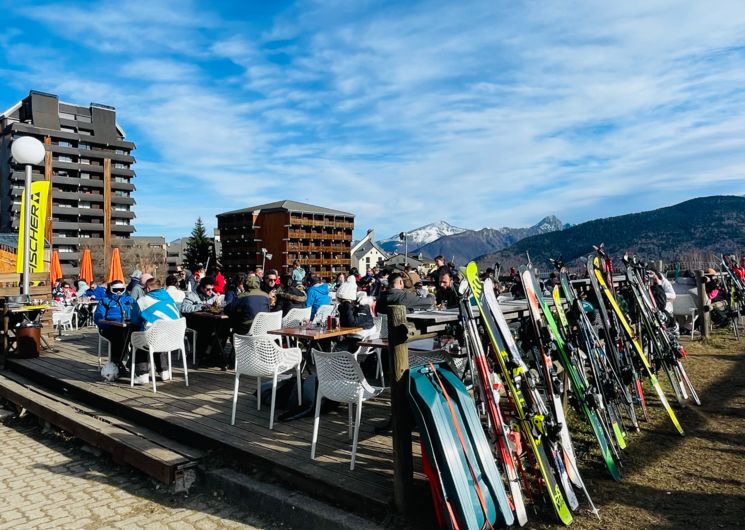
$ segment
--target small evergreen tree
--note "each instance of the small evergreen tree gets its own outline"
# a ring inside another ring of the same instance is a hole
[[[187,246],[184,252],[185,256],[183,266],[193,271],[197,264],[207,265],[208,261],[213,264],[215,259],[213,242],[208,236],[201,217],[199,217],[196,222],[190,237],[187,241]]]

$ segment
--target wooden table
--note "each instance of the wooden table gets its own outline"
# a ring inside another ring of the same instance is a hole
[[[429,310],[413,312],[406,315],[407,320],[414,322],[418,329],[424,333],[429,333],[447,330],[448,324],[458,321],[460,317],[458,309],[449,309],[440,311]]]

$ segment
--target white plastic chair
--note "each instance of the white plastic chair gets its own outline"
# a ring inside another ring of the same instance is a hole
[[[240,378],[241,374],[257,378],[257,411],[261,406],[261,378],[272,378],[272,391],[269,428],[273,430],[277,378],[279,374],[295,369],[298,387],[298,405],[302,404],[302,389],[301,370],[302,354],[299,348],[282,348],[275,341],[274,337],[265,334],[259,335],[246,335],[234,334],[234,345],[236,362],[235,377],[231,425],[235,425],[235,419]]]
[[[264,335],[273,330],[282,329],[282,311],[275,311],[273,312],[263,312],[257,313],[253,321],[249,330],[248,335],[252,336],[257,335]],[[277,335],[271,337],[277,344],[281,344],[281,336]]]
[[[281,328],[299,327],[304,322],[310,322],[311,308],[307,307],[308,308],[296,308],[290,309],[286,315],[282,319]],[[288,337],[286,342],[288,346],[297,345],[297,339],[294,340]]]
[[[353,354],[356,361],[361,356],[365,357],[369,355],[375,355],[377,360],[376,377],[379,377],[382,385],[385,386],[384,377],[382,366],[382,353],[380,348],[364,347],[359,347]],[[374,323],[374,327],[366,333],[365,339],[376,339],[381,338],[383,318],[383,316],[373,317]]]
[[[74,325],[77,330],[77,314],[74,306],[64,306],[64,307],[53,312],[52,316],[53,326],[57,326],[61,333],[61,328],[67,328],[72,329]]]
[[[180,350],[182,356],[185,384],[188,388],[188,373],[185,346],[186,319],[182,317],[177,320],[158,320],[143,332],[132,332],[131,337],[132,352],[131,359],[131,386],[134,386],[136,349],[141,349],[149,351],[150,375],[152,380],[153,392],[157,392],[156,385],[154,352],[168,352],[168,371],[172,374],[171,351]]]
[[[336,306],[332,304],[328,304],[326,305],[321,305],[316,312],[312,322],[313,325],[320,325],[324,323],[329,315],[332,314]]]
[[[296,308],[290,309],[286,315],[282,318],[281,325],[282,328],[293,327],[298,327],[302,322],[306,321],[310,321],[311,310],[310,306],[306,308]]]
[[[102,335],[100,329],[98,331],[98,346],[97,351],[98,359],[98,363],[99,369],[101,366],[101,354],[102,344],[105,343],[107,348],[107,356],[109,363],[111,360],[111,348],[112,346],[111,341]]]
[[[380,387],[374,387],[368,384],[359,365],[351,353],[343,351],[332,352],[328,353],[313,349],[312,353],[316,367],[318,382],[313,433],[312,438],[311,459],[315,459],[315,454],[320,418],[320,411],[322,398],[348,404],[349,416],[349,433],[352,440],[352,452],[350,470],[354,469],[361,417],[362,403],[380,394],[384,389]],[[353,407],[356,403],[356,416],[353,422]]]

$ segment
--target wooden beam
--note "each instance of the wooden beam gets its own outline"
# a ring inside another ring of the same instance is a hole
[[[710,332],[711,308],[709,299],[706,290],[705,285],[708,278],[705,275],[703,270],[695,270],[694,273],[696,279],[698,298],[697,304],[700,317],[699,321],[701,326],[701,336],[705,339],[710,338]]]
[[[389,350],[392,355],[393,369],[391,388],[393,465],[394,471],[394,500],[397,511],[405,514],[411,505],[413,476],[412,433],[412,419],[408,399],[408,384],[409,370],[408,347],[407,343],[409,332],[406,316],[407,311],[405,306],[399,305],[393,305],[388,308],[388,326]]]
[[[106,158],[103,165],[104,191],[104,222],[103,245],[103,261],[104,267],[103,273],[105,279],[110,268],[111,240],[111,197],[112,193],[111,186],[111,159]]]

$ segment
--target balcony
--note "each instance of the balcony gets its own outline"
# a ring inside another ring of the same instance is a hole
[[[116,232],[121,233],[133,233],[135,230],[134,226],[130,225],[122,225],[112,224],[111,227],[111,231],[112,233]]]

